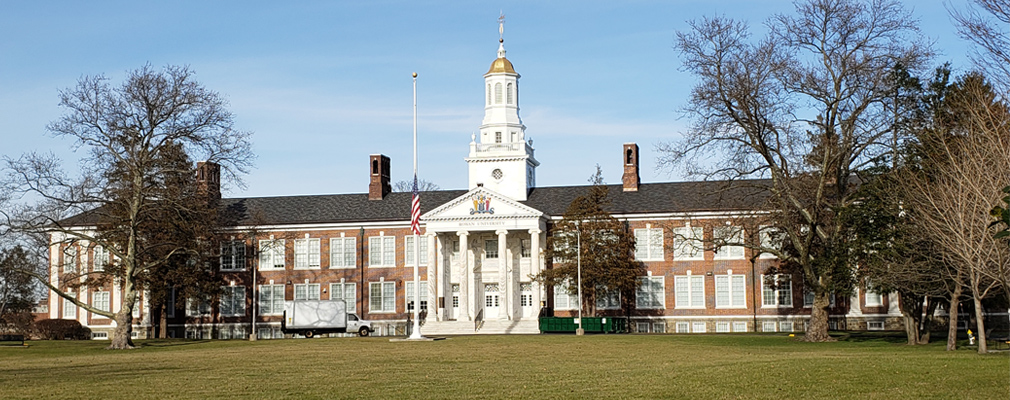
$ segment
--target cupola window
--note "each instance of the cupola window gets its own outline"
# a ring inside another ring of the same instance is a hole
[[[502,87],[501,83],[496,83],[495,86],[495,104],[500,104],[502,101]]]
[[[513,104],[513,87],[512,83],[508,83],[506,92],[507,98],[507,104]]]
[[[487,104],[490,105],[491,105],[491,86],[489,83],[487,86]]]
[[[502,141],[502,132],[495,132],[495,143],[500,144]]]

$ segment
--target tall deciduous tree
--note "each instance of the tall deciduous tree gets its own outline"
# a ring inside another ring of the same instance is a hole
[[[959,33],[961,37],[970,41],[975,45],[972,55],[972,59],[979,68],[986,71],[991,79],[998,83],[1004,94],[1010,92],[1010,3],[1005,0],[972,0],[977,7],[969,7],[962,10],[950,9],[950,13],[957,23]]]
[[[76,147],[86,149],[89,155],[81,161],[82,170],[78,179],[63,172],[59,160],[52,156],[29,154],[7,161],[8,179],[20,192],[41,200],[6,212],[12,228],[23,233],[49,232],[53,246],[99,246],[109,252],[112,261],[106,271],[84,273],[87,279],[117,279],[123,293],[120,309],[113,311],[97,309],[69,295],[64,289],[50,284],[46,275],[34,274],[39,281],[57,294],[92,313],[114,319],[116,326],[109,348],[117,349],[131,348],[132,313],[144,284],[153,281],[159,270],[180,254],[198,254],[190,239],[182,241],[154,237],[146,229],[153,221],[181,211],[169,192],[172,178],[193,170],[181,171],[177,162],[180,151],[192,159],[207,160],[221,165],[226,176],[237,181],[238,174],[245,172],[253,158],[248,140],[250,133],[236,130],[233,125],[233,117],[221,96],[194,81],[192,71],[185,67],[168,66],[159,71],[148,65],[130,72],[122,85],[114,86],[103,76],[82,77],[75,87],[60,92],[60,103],[66,113],[47,127],[54,136],[74,139]],[[96,226],[96,230],[81,230],[80,226]]]
[[[608,188],[604,185],[601,168],[597,166],[596,172],[589,180],[591,184],[587,193],[573,200],[547,240],[546,259],[553,260],[552,268],[544,270],[534,278],[547,286],[558,286],[574,295],[577,291],[579,256],[581,250],[582,309],[587,311],[590,316],[595,316],[597,300],[621,298],[621,307],[628,313],[638,284],[638,278],[645,275],[645,267],[643,263],[634,260],[635,239],[624,222],[619,221],[608,212]]]
[[[778,256],[784,266],[801,272],[805,286],[815,294],[811,318],[804,340],[828,341],[828,297],[833,291],[841,295],[850,290],[853,264],[849,258],[849,230],[837,216],[858,201],[856,176],[868,163],[891,147],[891,113],[887,107],[894,93],[891,69],[899,64],[915,70],[930,54],[928,47],[922,45],[916,22],[898,2],[887,0],[812,0],[796,4],[796,15],[776,15],[768,21],[769,36],[754,42],[745,23],[722,18],[707,18],[690,22],[692,30],[678,33],[676,46],[684,61],[684,69],[699,78],[686,111],[695,121],[682,140],[659,145],[662,166],[681,167],[690,175],[726,179],[765,177],[770,178],[768,210],[776,210],[772,222],[784,236],[784,247],[758,249]]]
[[[999,189],[1004,182],[1010,182],[1010,110],[980,74],[970,74],[957,81],[945,98],[945,112],[933,129],[921,131],[916,153],[920,159],[916,168],[906,168],[900,175],[902,196],[914,218],[918,233],[930,241],[933,249],[964,283],[972,295],[979,338],[979,353],[986,352],[984,320],[982,301],[994,289],[1001,287],[1010,301],[1010,249],[994,237],[989,211],[1000,201],[1002,194]],[[957,310],[953,303],[950,311]]]
[[[33,259],[32,254],[19,245],[14,247],[0,250],[0,332],[11,330],[24,334],[29,325],[33,321],[32,310],[39,299],[37,286],[29,276],[19,271],[27,269],[38,269],[39,264],[38,260]]]

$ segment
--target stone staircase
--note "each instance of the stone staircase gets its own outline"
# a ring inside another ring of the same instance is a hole
[[[475,330],[475,326],[474,321],[436,321],[428,320],[421,328],[421,333],[426,336],[441,335],[463,335],[486,334],[540,334],[539,325],[537,319],[531,319],[527,320],[484,320],[479,329]]]

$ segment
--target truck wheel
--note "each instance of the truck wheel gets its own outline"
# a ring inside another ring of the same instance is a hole
[[[314,332],[312,331],[306,331],[304,334],[305,337],[308,338],[312,338],[314,336]]]
[[[360,328],[358,333],[360,337],[365,337],[369,336],[369,330],[367,327],[364,327]]]

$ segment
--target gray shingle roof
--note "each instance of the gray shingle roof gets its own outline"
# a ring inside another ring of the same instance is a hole
[[[383,200],[370,201],[366,193],[350,194],[240,198],[222,198],[222,208],[229,225],[270,225],[399,221],[408,221],[411,195],[408,191],[388,194]],[[641,184],[637,192],[624,192],[621,185],[609,185],[610,211],[617,214],[663,213],[747,210],[761,208],[767,196],[767,180],[674,182]],[[551,216],[560,216],[576,197],[587,193],[589,185],[534,188],[524,203]],[[466,193],[465,189],[422,192],[422,214]]]

